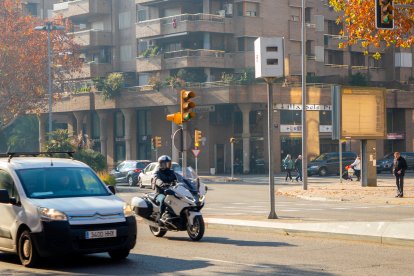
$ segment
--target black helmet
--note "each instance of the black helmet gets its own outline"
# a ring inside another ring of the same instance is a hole
[[[171,167],[171,163],[172,161],[170,157],[166,155],[163,155],[158,158],[159,167],[161,170],[168,169],[166,168],[170,169]]]

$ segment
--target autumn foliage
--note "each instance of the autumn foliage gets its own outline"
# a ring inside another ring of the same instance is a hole
[[[381,45],[408,48],[414,43],[414,0],[394,0],[394,22],[395,28],[392,30],[377,30],[375,24],[375,0],[328,0],[333,9],[339,13],[337,24],[343,23],[343,30],[340,35],[348,36],[346,42],[342,43],[339,47],[345,47],[349,45],[360,43],[365,48],[371,45],[377,48],[381,48]],[[399,3],[404,5],[413,4],[411,8],[398,6]]]
[[[45,108],[48,78],[47,71],[47,32],[34,30],[35,26],[45,25],[40,19],[26,15],[20,0],[0,0],[0,129],[10,123],[20,114],[39,111]],[[58,92],[60,84],[70,75],[75,73],[80,67],[80,61],[78,57],[79,47],[73,42],[73,38],[68,32],[70,28],[70,23],[56,19],[55,24],[65,26],[65,31],[52,31],[51,38],[52,51],[53,92]]]

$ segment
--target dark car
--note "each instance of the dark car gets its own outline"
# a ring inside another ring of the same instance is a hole
[[[137,185],[138,181],[138,176],[141,172],[147,165],[151,163],[151,161],[147,160],[125,160],[116,166],[116,168],[111,171],[110,174],[114,176],[116,180],[117,184],[118,183],[126,182],[131,186]]]
[[[392,153],[385,155],[382,159],[378,160],[376,165],[377,171],[377,173],[380,173],[384,171],[387,172],[392,173],[393,171],[393,167],[394,155],[395,154]],[[400,152],[401,156],[406,159],[408,167],[408,169],[414,169],[414,152]]]
[[[339,152],[327,152],[329,153],[324,153],[319,156],[309,163],[307,170],[309,176],[314,175],[327,176],[325,175],[334,174],[339,175],[340,172],[339,167],[340,162],[339,161]],[[353,152],[342,152],[342,162],[343,170],[347,164],[348,165],[354,162],[357,156],[357,154]]]

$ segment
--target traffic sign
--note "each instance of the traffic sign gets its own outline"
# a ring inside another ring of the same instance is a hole
[[[192,149],[192,151],[193,155],[197,158],[201,151],[198,149]]]

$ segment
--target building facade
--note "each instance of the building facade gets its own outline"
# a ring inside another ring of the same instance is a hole
[[[254,55],[253,42],[259,36],[276,36],[285,38],[285,79],[274,86],[275,171],[280,170],[281,159],[288,153],[297,156],[301,149],[300,89],[296,86],[301,77],[300,64],[300,23],[301,0],[274,0],[195,0],[191,1],[127,0],[75,0],[54,4],[54,12],[73,21],[73,32],[83,51],[84,67],[81,74],[68,82],[66,95],[54,105],[53,111],[57,116],[56,125],[67,127],[77,133],[87,133],[93,140],[97,149],[107,156],[110,166],[123,159],[155,159],[150,143],[152,136],[161,136],[163,142],[158,154],[171,154],[176,161],[180,157],[172,144],[171,136],[178,128],[166,120],[164,116],[177,111],[177,97],[180,85],[197,92],[197,117],[188,124],[191,134],[195,128],[201,130],[203,134],[199,164],[200,172],[226,173],[230,171],[230,138],[235,136],[235,170],[241,173],[263,173],[267,171],[267,146],[266,85],[253,80]],[[389,139],[378,142],[377,157],[394,150],[413,151],[414,96],[409,91],[414,90],[410,83],[414,72],[412,49],[368,49],[370,53],[381,52],[382,58],[376,61],[359,46],[338,49],[340,27],[335,23],[336,15],[327,5],[326,1],[307,1],[305,21],[307,34],[306,50],[307,56],[307,77],[309,82],[308,97],[309,158],[338,149],[338,142],[331,139],[332,122],[331,115],[330,83],[348,83],[357,80],[369,80],[371,85],[396,87],[388,92],[387,110]],[[124,72],[126,87],[119,98],[103,101],[98,91],[82,88],[91,86],[91,79],[105,76],[111,72]],[[357,140],[343,144],[344,150],[359,151]],[[44,142],[45,116],[40,116],[41,143]],[[194,161],[189,152],[189,163],[193,165]]]

